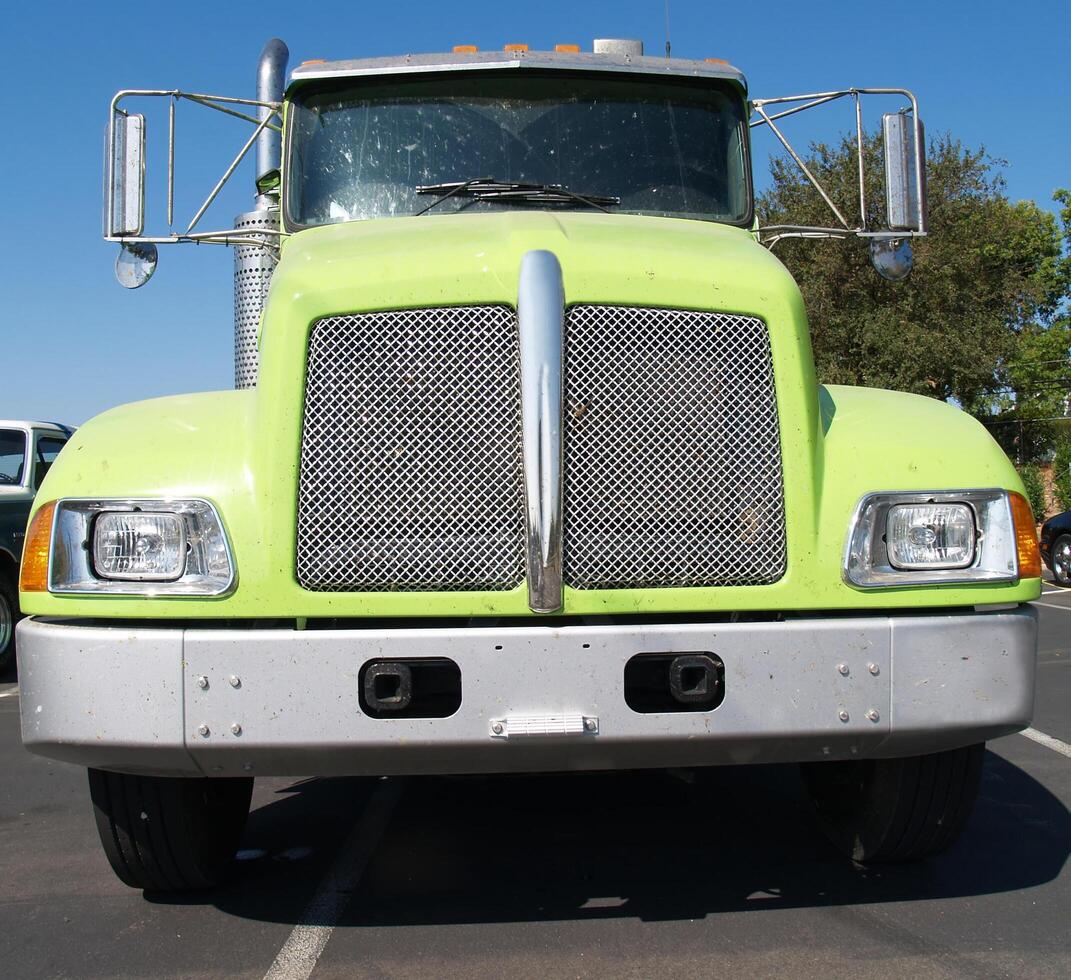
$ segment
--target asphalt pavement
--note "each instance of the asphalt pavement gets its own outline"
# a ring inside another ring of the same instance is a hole
[[[132,891],[115,879],[99,847],[83,770],[29,755],[19,744],[17,678],[0,677],[0,977],[28,977],[400,977],[730,977],[1061,978],[1071,977],[1071,758],[1059,751],[1071,738],[1071,594],[1047,586],[1041,601],[1040,669],[1033,737],[1014,735],[989,743],[978,806],[964,836],[948,853],[916,866],[863,869],[836,856],[813,825],[794,766],[556,776],[476,778],[258,780],[233,882],[222,890],[176,898]]]

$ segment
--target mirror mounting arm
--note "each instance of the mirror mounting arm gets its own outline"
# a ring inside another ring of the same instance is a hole
[[[836,217],[842,228],[854,234],[865,236],[868,232],[861,95],[902,96],[909,103],[898,113],[890,113],[883,117],[883,133],[886,143],[886,153],[887,187],[889,217],[897,216],[897,223],[890,220],[891,230],[897,231],[899,238],[923,236],[927,232],[925,206],[925,157],[924,134],[916,97],[908,89],[888,88],[850,88],[842,90],[754,100],[750,104],[760,118],[749,123],[751,128],[767,125]],[[858,171],[860,223],[858,228],[852,229],[829,195],[774,121],[847,97],[852,98],[855,104],[856,146]],[[779,111],[769,112],[767,106],[788,106]],[[848,237],[842,234],[830,234],[822,237]]]
[[[267,130],[280,133],[282,102],[185,92],[175,89],[129,89],[118,92],[111,101],[107,134],[104,240],[132,243],[169,243],[188,240],[220,241],[224,235],[234,238],[236,230],[197,237],[190,234],[258,137]],[[175,106],[181,99],[254,124],[255,130],[216,185],[183,234],[174,234]],[[144,117],[127,111],[121,104],[126,98],[168,98],[167,224],[171,234],[167,236],[144,236]],[[263,119],[244,111],[244,108],[265,110]]]
[[[827,193],[799,155],[784,136],[760,103],[755,102],[754,107],[777,138],[791,156],[797,165],[821,196],[845,229],[849,229],[848,223]]]
[[[751,108],[761,118],[751,121],[751,128],[767,125],[840,224],[839,228],[794,225],[754,226],[755,239],[772,250],[783,238],[860,238],[869,240],[872,264],[881,276],[895,282],[909,275],[913,260],[910,239],[927,235],[925,195],[925,154],[924,131],[915,96],[907,89],[851,88],[837,91],[752,101]],[[776,124],[777,120],[845,97],[853,98],[855,111],[855,148],[858,170],[859,226],[852,228],[821,183]],[[907,99],[910,105],[882,116],[887,223],[887,230],[871,231],[868,226],[866,189],[865,146],[861,101],[862,95],[897,95]],[[784,109],[771,113],[766,106],[787,105]]]

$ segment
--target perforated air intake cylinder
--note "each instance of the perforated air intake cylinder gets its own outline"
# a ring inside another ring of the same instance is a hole
[[[234,384],[237,389],[256,387],[258,374],[258,357],[257,336],[260,318],[277,259],[273,248],[242,245],[234,248]],[[239,215],[235,220],[235,229],[254,234],[259,228],[278,229],[278,211],[259,210]],[[264,241],[274,246],[274,236],[264,235]]]

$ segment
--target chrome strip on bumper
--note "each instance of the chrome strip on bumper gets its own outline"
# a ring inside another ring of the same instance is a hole
[[[137,772],[284,775],[521,772],[882,757],[921,754],[978,742],[1027,727],[1033,711],[1037,613],[1025,608],[987,613],[809,618],[770,623],[313,630],[168,629],[91,626],[28,618],[18,625],[23,740],[35,753],[84,765]],[[463,687],[461,708],[448,718],[370,718],[359,708],[358,671],[368,659],[448,657],[460,666]],[[712,650],[725,664],[725,699],[714,711],[637,714],[623,700],[624,665],[636,653]],[[596,730],[550,737],[495,738],[492,723],[517,714],[597,718]]]

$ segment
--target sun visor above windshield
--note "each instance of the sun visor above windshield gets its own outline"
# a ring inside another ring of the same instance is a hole
[[[587,71],[652,74],[685,78],[705,78],[727,80],[738,84],[746,95],[747,87],[743,73],[726,62],[718,60],[707,61],[602,53],[523,51],[488,51],[478,52],[407,55],[354,60],[308,62],[297,67],[291,74],[290,90],[307,81],[390,74],[499,69],[525,69]]]

